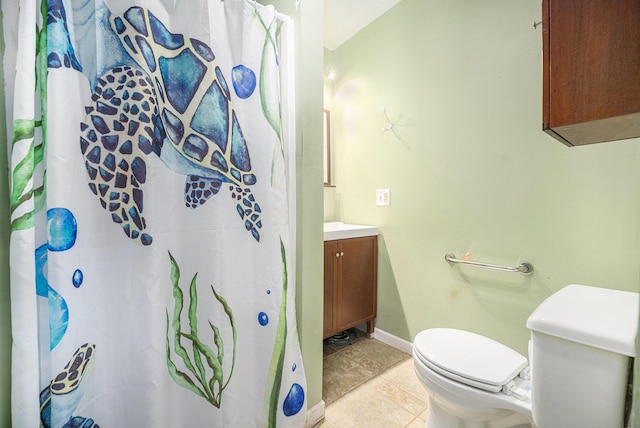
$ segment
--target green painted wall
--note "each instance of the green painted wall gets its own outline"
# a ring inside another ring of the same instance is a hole
[[[640,286],[640,140],[630,140],[569,149],[541,131],[541,29],[531,25],[541,17],[540,1],[480,0],[404,0],[335,51],[325,53],[325,67],[331,66],[339,76],[325,91],[330,96],[335,188],[325,188],[325,219],[380,226],[378,328],[410,341],[422,329],[443,325],[482,333],[525,353],[529,334],[525,325],[527,317],[542,300],[570,282],[639,292]],[[526,259],[536,270],[532,276],[471,268],[452,268],[443,259],[448,251],[460,256],[470,251],[478,261],[511,265]],[[375,189],[390,188],[390,207],[375,207]],[[395,127],[385,133],[380,129],[387,124],[380,108],[384,106]]]
[[[9,269],[8,265],[9,255],[8,249],[9,237],[9,223],[8,166],[6,144],[6,136],[4,84],[0,88],[0,139],[3,143],[0,152],[0,427],[7,427],[11,426],[10,419],[10,370],[11,338],[9,280]],[[0,11],[0,56],[4,55],[2,16]],[[3,67],[0,67],[0,82],[4,82]]]

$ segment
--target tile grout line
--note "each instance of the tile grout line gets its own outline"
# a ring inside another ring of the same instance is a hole
[[[372,383],[371,388],[376,389],[374,382],[377,378],[381,382],[396,390],[398,394],[405,395],[418,403],[426,404],[423,395],[417,393],[416,389],[400,381],[406,377],[405,368],[399,369],[404,374],[399,378],[392,376],[384,377],[386,373],[412,360],[411,355],[401,349],[396,348],[375,338],[367,339],[355,333],[355,338],[349,345],[338,348],[329,344],[325,345],[325,358],[343,353],[338,359],[342,361],[350,367],[362,368],[364,372],[369,372],[373,374],[362,379],[356,378],[357,384],[349,385],[349,391],[337,391],[340,395],[327,405],[327,409],[331,407],[338,410],[345,403],[345,399],[361,388],[366,389],[368,383]],[[412,418],[401,428],[424,425],[424,421],[421,417],[425,410],[420,411],[416,408],[407,407],[390,398],[390,404]],[[325,419],[322,428],[334,428],[335,420]],[[331,397],[322,395],[324,400]],[[342,409],[339,414],[345,415]],[[358,423],[357,419],[352,422]]]

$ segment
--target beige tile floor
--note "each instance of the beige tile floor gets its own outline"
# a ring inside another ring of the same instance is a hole
[[[426,408],[426,392],[415,375],[411,355],[373,339],[368,339],[359,331],[352,329],[350,333],[352,338],[349,345],[338,345],[325,342],[323,372],[323,399],[325,403],[325,420],[313,428],[424,428],[426,424],[425,418]]]

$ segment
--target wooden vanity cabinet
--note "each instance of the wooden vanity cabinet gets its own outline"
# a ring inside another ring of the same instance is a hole
[[[640,2],[636,0],[542,0],[543,62],[543,130],[566,145],[572,146],[632,138],[640,136]]]
[[[377,307],[377,236],[363,237],[325,241],[324,246],[324,315],[323,338],[329,337],[339,332],[366,322],[368,335],[373,333]]]

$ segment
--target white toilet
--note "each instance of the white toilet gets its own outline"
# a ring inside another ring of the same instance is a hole
[[[528,360],[515,351],[486,337],[462,330],[438,328],[422,331],[415,337],[413,353],[416,373],[428,392],[427,428],[623,428],[628,411],[625,407],[630,394],[631,372],[636,351],[640,294],[580,285],[569,285],[543,301],[528,319],[527,326],[531,331]]]

